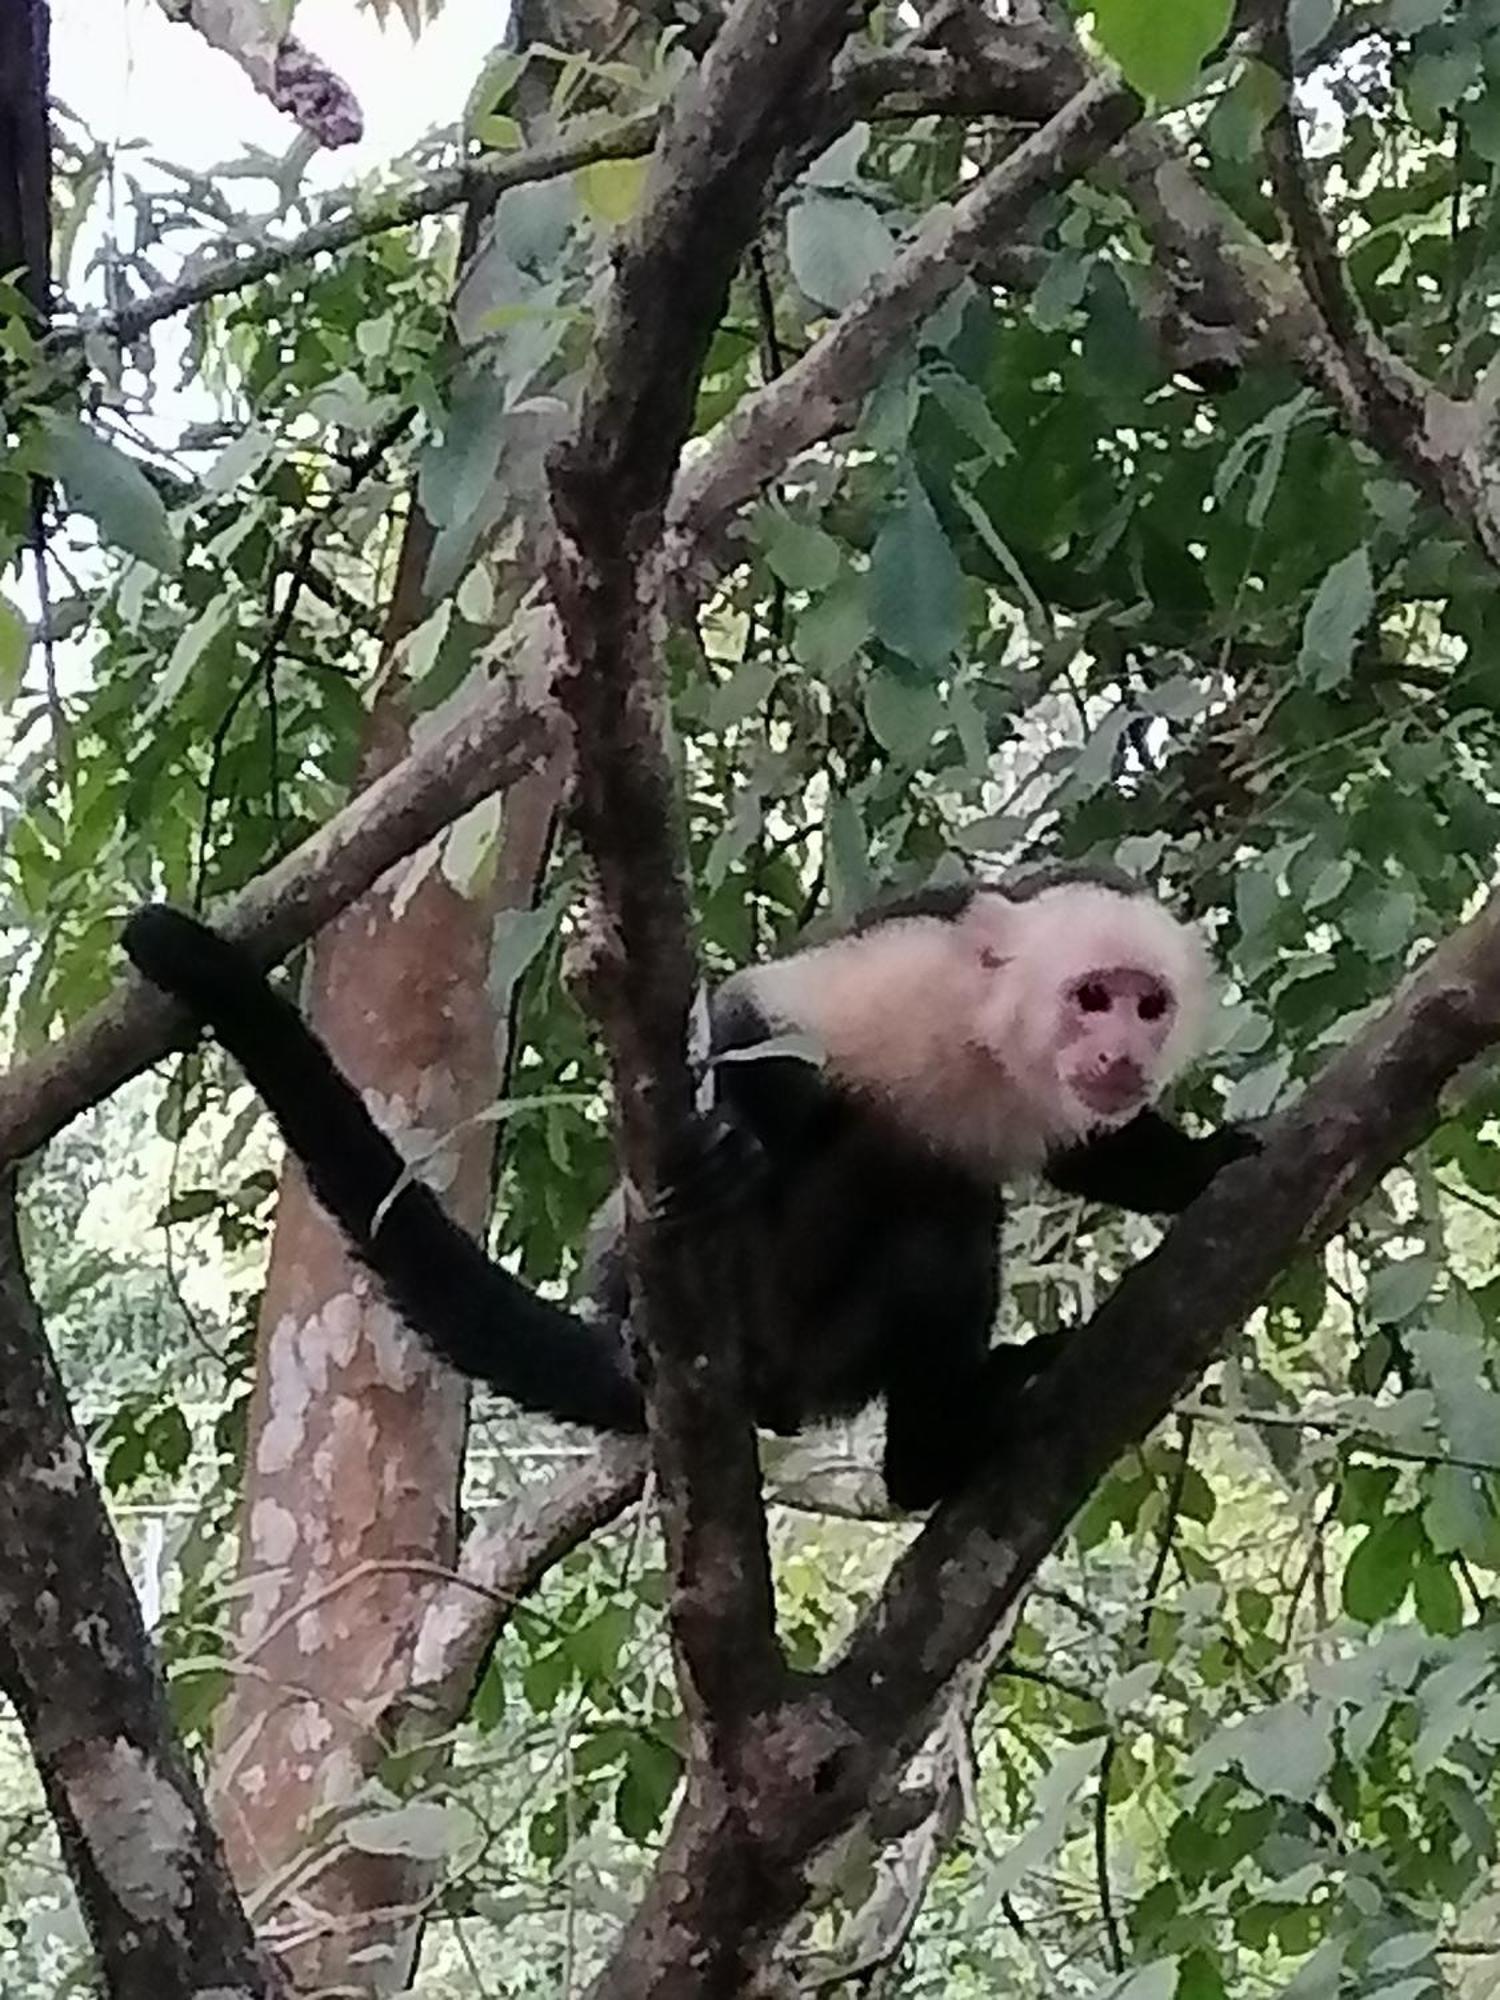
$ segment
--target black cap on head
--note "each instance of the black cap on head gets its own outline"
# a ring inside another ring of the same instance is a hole
[[[1149,893],[1140,881],[1112,863],[1058,860],[1038,864],[1004,877],[995,887],[1012,901],[1030,900],[1052,889],[1076,885],[1101,887],[1126,897],[1140,897]]]

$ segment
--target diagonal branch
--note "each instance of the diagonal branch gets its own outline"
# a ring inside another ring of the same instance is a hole
[[[363,187],[330,194],[327,206],[340,211],[284,240],[231,250],[112,313],[85,318],[84,327],[127,345],[158,324],[217,297],[227,296],[320,255],[336,254],[381,233],[407,227],[474,203],[491,203],[509,189],[561,177],[598,162],[645,156],[661,132],[661,112],[652,109],[610,122],[513,151],[484,153],[438,172],[418,184],[374,201]],[[1017,90],[1011,78],[973,67],[947,51],[908,49],[846,55],[837,66],[834,85],[815,133],[778,166],[779,179],[858,118],[899,119],[946,113],[973,116],[1012,110]]]
[[[374,782],[299,847],[233,898],[216,917],[227,933],[252,946],[265,963],[274,963],[314,934],[401,859],[417,850],[479,801],[545,764],[557,747],[559,723],[549,705],[505,682],[495,685],[471,712],[425,749]],[[0,1163],[14,1161],[42,1145],[74,1117],[196,1033],[188,1017],[143,982],[131,978],[82,1020],[68,1035],[19,1062],[0,1077]]]
[[[833,1677],[838,1705],[864,1730],[891,1741],[907,1740],[926,1706],[1012,1602],[1103,1472],[1131,1442],[1145,1436],[1224,1348],[1298,1250],[1326,1241],[1367,1193],[1437,1122],[1439,1092],[1463,1066],[1500,1038],[1500,899],[1497,895],[1468,926],[1437,949],[1381,1016],[1327,1065],[1294,1106],[1274,1122],[1263,1155],[1230,1168],[1168,1232],[1154,1254],[1132,1270],[1018,1408],[1011,1455],[957,1502],[941,1510],[897,1565]]]
[[[12,1171],[0,1176],[0,1687],[14,1705],[32,1749],[108,1992],[122,2000],[214,1992],[256,2000],[280,2000],[285,1983],[257,1946],[196,1783],[176,1738],[163,1682],[119,1548],[41,1326],[21,1256]]]
[[[517,152],[480,155],[377,204],[365,194],[350,191],[343,198],[350,210],[315,224],[288,240],[228,254],[118,310],[84,325],[126,345],[156,325],[213,298],[231,294],[315,257],[341,252],[371,237],[473,204],[491,202],[508,189],[566,175],[592,163],[638,156],[649,149],[657,129],[656,113],[643,113],[580,136],[571,135]]]
[[[670,508],[672,527],[692,543],[708,535],[806,448],[852,425],[895,353],[961,280],[997,248],[1040,194],[1071,181],[1111,147],[1140,114],[1140,98],[1118,79],[1090,78],[1050,119],[950,207],[937,209],[892,263],[790,369],[736,407],[709,449],[679,477]]]

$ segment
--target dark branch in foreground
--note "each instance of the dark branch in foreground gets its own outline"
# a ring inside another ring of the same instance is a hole
[[[575,820],[596,872],[606,961],[589,978],[612,1059],[625,1175],[647,1207],[658,1202],[698,1141],[686,1032],[697,983],[675,782],[663,730],[657,561],[666,498],[690,427],[702,367],[740,262],[757,229],[775,163],[824,117],[833,63],[855,11],[850,0],[737,0],[700,69],[679,88],[655,156],[637,226],[620,258],[574,440],[557,455],[551,482],[561,542],[551,566],[551,586],[570,655],[557,691],[575,729]],[[648,1357],[650,1422],[673,1582],[672,1607],[695,1783],[728,1794],[735,1735],[781,1683],[757,1456],[740,1379],[738,1332],[750,1288],[731,1233],[630,1231]],[[714,1947],[726,1968],[739,1961],[732,1932]]]
[[[118,1546],[44,1335],[22,1261],[16,1223],[14,1173],[0,1175],[0,1681],[25,1729],[109,1994],[116,2000],[162,2000],[214,1992],[246,2000],[279,2000],[285,1984],[259,1948],[234,1890],[217,1836],[176,1737],[162,1680]]]

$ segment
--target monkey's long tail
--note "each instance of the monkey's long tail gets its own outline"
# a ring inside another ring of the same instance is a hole
[[[642,1400],[619,1327],[588,1321],[543,1299],[493,1262],[420,1181],[407,1180],[372,1232],[372,1219],[403,1171],[402,1158],[296,1009],[273,989],[247,953],[200,922],[163,904],[132,915],[123,932],[124,947],[137,969],[211,1028],[267,1104],[315,1194],[402,1315],[441,1357],[464,1374],[491,1384],[523,1407],[598,1430],[628,1432],[644,1428]]]

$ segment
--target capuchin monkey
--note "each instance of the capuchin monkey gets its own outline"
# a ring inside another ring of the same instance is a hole
[[[992,887],[966,881],[884,904],[837,938],[732,976],[710,1001],[710,1057],[717,1127],[750,1162],[733,1191],[765,1288],[743,1359],[756,1422],[785,1435],[885,1399],[884,1479],[893,1504],[919,1510],[955,1491],[1004,1436],[1005,1408],[1053,1349],[1048,1340],[992,1348],[1005,1187],[1038,1171],[1062,1190],[1142,1213],[1178,1213],[1255,1140],[1240,1127],[1191,1138],[1151,1107],[1192,1051],[1208,1001],[1203,942],[1130,878],[1108,867],[1054,864]],[[422,1183],[408,1180],[390,1201],[404,1162],[317,1038],[240,948],[170,907],[148,906],[128,921],[123,942],[136,967],[213,1030],[266,1102],[316,1195],[407,1322],[451,1365],[531,1410],[608,1433],[642,1431],[645,1406],[635,1367],[618,1195],[591,1262],[592,1298],[576,1310],[547,1302],[491,1260]],[[695,1189],[676,1189],[679,1217],[691,1221]]]

